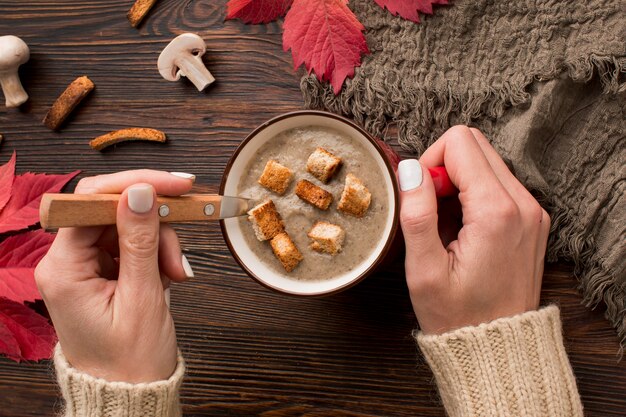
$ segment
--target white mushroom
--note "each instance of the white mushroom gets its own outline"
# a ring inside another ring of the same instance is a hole
[[[28,100],[28,95],[22,86],[19,78],[18,71],[19,66],[23,64],[29,60],[30,54],[29,48],[25,42],[16,36],[9,35],[5,36],[0,36],[0,83],[6,99],[6,107],[17,107]]]
[[[200,36],[190,33],[186,33],[177,37],[169,43],[159,56],[158,63],[158,68],[160,73],[166,80],[173,81],[178,81],[181,76],[187,77],[196,87],[200,91],[202,91],[215,80],[202,61],[202,56],[206,51],[206,45],[204,41]]]

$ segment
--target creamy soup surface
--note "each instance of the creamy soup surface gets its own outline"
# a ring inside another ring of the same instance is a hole
[[[246,168],[247,175],[243,177],[238,185],[238,195],[260,202],[268,198],[272,199],[285,224],[285,229],[304,257],[303,261],[291,272],[287,273],[273,253],[268,241],[262,242],[256,239],[252,226],[245,216],[239,219],[247,243],[263,262],[279,273],[298,280],[323,280],[343,274],[353,269],[369,256],[382,237],[388,212],[387,202],[388,196],[380,170],[375,160],[356,140],[333,129],[315,126],[289,130],[277,135],[262,146]],[[349,172],[361,179],[372,195],[370,207],[364,217],[357,218],[338,211],[337,206],[344,187],[345,177]],[[310,247],[311,239],[306,235],[318,219],[340,225],[346,232],[342,252],[334,256],[314,251]],[[343,165],[328,184],[323,183],[306,171],[306,163],[309,156],[318,146],[343,159]],[[267,162],[273,159],[295,172],[286,192],[281,196],[263,187],[257,182]],[[328,210],[323,211],[305,202],[295,195],[295,184],[303,178],[333,194],[333,201]]]

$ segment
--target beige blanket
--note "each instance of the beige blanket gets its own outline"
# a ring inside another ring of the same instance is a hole
[[[350,6],[367,29],[366,36],[372,54],[364,57],[363,64],[337,97],[332,92],[332,88],[312,76],[302,78],[301,86],[307,107],[326,109],[352,117],[376,136],[383,137],[390,123],[398,126],[398,141],[405,148],[419,153],[451,125],[462,123],[477,126],[486,132],[499,152],[509,161],[517,177],[529,188],[535,190],[551,213],[553,223],[548,252],[549,261],[559,258],[573,260],[585,302],[590,306],[605,303],[607,317],[618,331],[622,346],[626,345],[626,92],[626,14],[623,0],[555,1],[535,1],[458,0],[451,6],[436,7],[434,16],[424,18],[420,25],[393,16],[370,0],[350,0]]]

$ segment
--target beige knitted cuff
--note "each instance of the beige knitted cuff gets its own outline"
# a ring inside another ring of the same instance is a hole
[[[104,417],[115,416],[138,417],[146,416],[165,417],[176,417],[181,415],[178,396],[180,387],[185,371],[184,361],[179,351],[177,366],[173,374],[168,380],[145,383],[133,384],[122,382],[111,382],[88,375],[77,370],[71,366],[63,354],[59,343],[55,349],[54,360],[57,376],[61,391],[66,403],[64,417]]]
[[[582,408],[574,376],[563,343],[559,310],[555,305],[512,317],[500,319],[474,327],[466,327],[440,335],[417,334],[416,339],[435,376],[443,403],[449,416],[583,416]]]

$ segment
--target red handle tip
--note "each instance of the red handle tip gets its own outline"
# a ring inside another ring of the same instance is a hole
[[[438,166],[440,167],[429,168],[429,172],[433,180],[436,192],[437,197],[445,197],[455,195],[459,192],[451,181],[446,170],[444,166]]]

